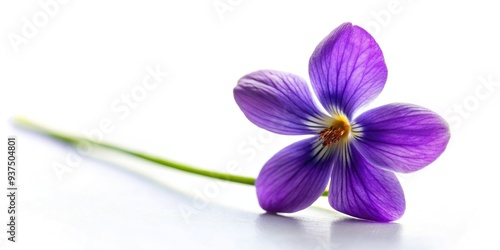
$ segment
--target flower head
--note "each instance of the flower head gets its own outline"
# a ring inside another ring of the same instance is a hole
[[[360,27],[346,23],[333,30],[317,47],[309,60],[309,73],[313,90],[326,113],[316,105],[305,80],[293,74],[272,70],[263,70],[251,73],[241,78],[234,90],[235,100],[247,118],[257,126],[276,133],[288,135],[313,135],[308,138],[289,145],[277,153],[264,165],[255,183],[260,207],[269,212],[296,212],[309,206],[323,193],[329,182],[329,203],[336,210],[355,217],[377,221],[392,221],[401,217],[405,209],[404,193],[394,172],[407,173],[421,169],[435,160],[445,149],[450,137],[449,129],[445,120],[435,113],[418,105],[398,103],[385,105],[365,112],[355,117],[355,112],[378,96],[384,87],[387,77],[387,69],[381,49],[372,36]]]

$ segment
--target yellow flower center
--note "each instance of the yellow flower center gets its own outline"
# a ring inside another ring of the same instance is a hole
[[[335,115],[331,123],[330,127],[323,129],[319,134],[319,140],[323,140],[322,145],[324,146],[328,146],[334,144],[340,140],[344,140],[349,136],[351,128],[348,121],[346,117],[338,115]]]

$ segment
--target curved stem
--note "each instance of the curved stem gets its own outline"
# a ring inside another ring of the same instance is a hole
[[[128,149],[110,144],[88,139],[82,137],[74,136],[58,132],[54,130],[46,128],[40,125],[21,117],[16,117],[12,119],[16,126],[39,133],[71,145],[75,146],[82,143],[89,143],[104,148],[109,149],[142,159],[153,162],[165,167],[176,169],[182,171],[213,178],[242,184],[253,185],[255,184],[255,178],[248,177],[229,174],[206,170],[190,166],[144,153]],[[327,196],[329,191],[325,191],[322,196]]]

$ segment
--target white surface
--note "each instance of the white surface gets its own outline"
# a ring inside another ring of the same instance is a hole
[[[411,1],[316,1],[312,3],[237,1],[144,1],[132,3],[119,1],[73,1],[59,5],[58,9],[26,44],[21,44],[17,53],[8,38],[12,32],[21,35],[24,17],[30,20],[44,9],[35,1],[3,1],[0,5],[0,64],[2,137],[17,135],[19,142],[19,226],[17,243],[7,242],[5,232],[0,237],[0,249],[138,249],[368,249],[499,249],[496,229],[500,223],[498,195],[498,159],[500,86],[492,86],[488,93],[479,78],[500,82],[499,7],[492,1],[459,2]],[[445,153],[429,167],[417,173],[399,176],[407,198],[407,210],[402,219],[392,224],[383,224],[354,221],[332,210],[324,197],[307,210],[281,217],[264,214],[259,207],[252,187],[224,183],[158,168],[151,164],[104,152],[94,152],[91,158],[81,158],[69,147],[12,127],[9,122],[10,117],[20,114],[52,127],[78,134],[97,128],[102,120],[112,120],[114,130],[104,133],[103,140],[206,168],[227,171],[227,165],[239,164],[238,174],[255,176],[266,160],[283,147],[300,138],[274,135],[260,131],[245,118],[234,102],[232,90],[238,78],[254,70],[268,68],[292,72],[307,78],[307,65],[310,54],[321,39],[345,20],[373,31],[385,55],[389,71],[388,83],[381,95],[370,107],[398,101],[418,104],[436,111],[447,118],[452,128],[452,138]],[[125,111],[122,96],[134,92],[149,73],[145,68],[158,66],[169,74],[134,107]],[[67,165],[73,160],[72,169],[59,180],[53,167],[59,163]],[[7,221],[6,198],[3,194],[0,200],[0,221]],[[219,17],[213,2],[235,5]],[[372,13],[390,13],[381,24]],[[6,187],[6,170],[1,170],[0,187]],[[454,107],[465,104],[469,109],[462,114]]]

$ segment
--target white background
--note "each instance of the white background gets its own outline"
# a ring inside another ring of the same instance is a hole
[[[494,1],[464,1],[396,0],[299,3],[237,0],[171,1],[62,1],[49,13],[41,6],[49,0],[35,1],[1,1],[0,6],[0,63],[2,137],[17,135],[19,160],[18,243],[6,241],[7,204],[5,194],[0,200],[0,249],[138,249],[364,249],[498,249],[499,201],[498,160],[500,89],[499,8]],[[407,200],[407,210],[402,219],[390,225],[353,220],[330,209],[325,197],[304,211],[283,216],[265,215],[258,205],[253,187],[219,182],[178,172],[116,154],[95,150],[90,157],[79,156],[71,147],[11,126],[10,118],[21,115],[56,129],[80,135],[97,129],[103,120],[112,122],[112,130],[102,134],[106,141],[208,169],[227,171],[227,166],[237,164],[240,175],[256,176],[264,162],[282,148],[300,137],[274,135],[258,129],[245,118],[233,100],[232,90],[240,76],[255,70],[268,68],[292,72],[307,78],[308,58],[318,42],[334,28],[348,20],[372,32],[383,50],[389,71],[388,81],[382,94],[368,108],[392,102],[409,102],[430,108],[445,117],[450,123],[452,134],[447,150],[437,161],[419,172],[400,176]],[[153,89],[140,92],[142,81],[149,76],[147,67],[170,73]],[[135,94],[134,108],[127,108],[121,97]],[[6,187],[6,169],[1,169],[0,187]],[[22,35],[27,21],[37,29]],[[57,174],[60,168],[68,171]]]

